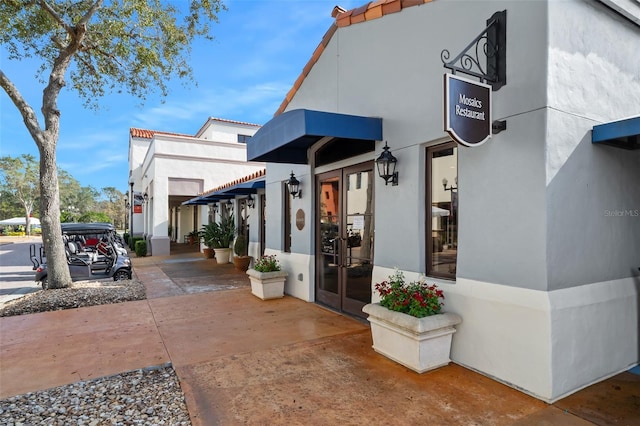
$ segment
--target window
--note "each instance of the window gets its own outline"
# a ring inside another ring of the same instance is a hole
[[[451,279],[456,279],[458,233],[457,224],[458,214],[457,147],[454,141],[446,144],[436,146],[427,149],[427,173],[426,177],[427,181],[427,233],[426,237],[427,247],[427,275]]]
[[[287,181],[282,181],[283,195],[283,221],[284,219],[283,228],[283,252],[291,252],[291,216],[292,218],[291,209],[291,198],[290,193],[288,189]]]
[[[246,144],[249,139],[251,139],[251,136],[247,135],[243,135],[239,134],[238,133],[237,138],[238,143],[241,143]]]

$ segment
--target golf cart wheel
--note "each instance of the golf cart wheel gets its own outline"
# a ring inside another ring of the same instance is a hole
[[[41,285],[43,290],[47,290],[48,288],[48,277],[46,276],[40,280]]]
[[[129,272],[123,269],[121,270],[116,271],[113,277],[113,281],[129,280],[130,278]]]

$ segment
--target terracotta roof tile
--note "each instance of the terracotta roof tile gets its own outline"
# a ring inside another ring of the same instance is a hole
[[[284,112],[304,80],[318,60],[326,47],[338,28],[346,27],[355,24],[381,18],[388,14],[399,12],[406,8],[419,5],[433,1],[434,0],[377,0],[365,4],[357,8],[347,11],[337,6],[333,8],[331,16],[335,18],[335,21],[327,31],[323,37],[322,41],[315,50],[299,76],[274,115],[277,116]]]
[[[184,134],[168,132],[161,131],[151,130],[136,128],[130,128],[130,136],[133,137],[143,138],[147,139],[151,139],[157,134],[163,135],[188,137],[192,137],[194,136]]]
[[[262,169],[258,171],[246,176],[242,177],[209,190],[202,193],[198,194],[200,196],[204,196],[209,195],[213,193],[238,184],[250,181],[266,176],[266,169]]]

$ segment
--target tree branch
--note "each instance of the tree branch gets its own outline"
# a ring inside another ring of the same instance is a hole
[[[97,0],[85,14],[80,20],[78,23],[78,26],[85,26],[86,28],[86,25],[89,21],[95,12],[102,6],[103,0]]]
[[[61,16],[44,0],[38,0],[37,2],[40,6],[43,9],[62,27],[63,27],[68,34],[73,34],[73,28],[63,20]]]
[[[18,89],[4,73],[1,69],[0,72],[0,87],[2,87],[19,111],[28,130],[35,141],[42,141],[43,137],[42,130],[38,121],[35,111],[22,96]]]

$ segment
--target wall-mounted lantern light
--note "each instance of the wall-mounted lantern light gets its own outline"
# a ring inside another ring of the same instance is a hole
[[[148,202],[149,197],[147,192],[146,191],[143,195],[144,202]]]
[[[376,163],[378,171],[379,176],[385,180],[385,185],[388,185],[391,180],[392,186],[398,186],[398,173],[396,169],[397,160],[389,150],[387,143],[386,141],[384,146],[383,151],[380,156],[376,159]]]
[[[211,209],[214,215],[217,214],[218,210],[218,205],[217,203],[213,203],[211,206]]]
[[[249,195],[247,198],[247,206],[250,208],[254,208],[255,204],[255,200],[252,195]]]
[[[298,179],[297,180],[292,170],[289,180],[287,181],[287,185],[289,193],[291,194],[293,198],[301,198],[301,191],[299,188],[300,182]]]
[[[226,204],[227,210],[229,213],[233,212],[233,203],[231,199],[229,199]]]

